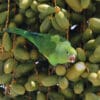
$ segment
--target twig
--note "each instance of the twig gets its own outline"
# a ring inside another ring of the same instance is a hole
[[[54,6],[57,6],[56,1],[57,0],[53,0]]]
[[[9,28],[8,27],[9,22],[10,10],[10,0],[8,0],[8,9],[7,14],[7,18],[5,26],[5,29]]]
[[[69,28],[66,32],[66,37],[68,41],[69,39]]]
[[[16,39],[16,34],[14,34],[13,39],[13,45],[12,51],[13,53],[13,49],[17,46],[15,45],[16,41],[15,43]],[[14,16],[16,13],[16,9],[17,11],[16,4],[16,3],[14,3]]]

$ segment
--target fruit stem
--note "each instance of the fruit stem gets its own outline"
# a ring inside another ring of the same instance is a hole
[[[56,6],[56,0],[53,0],[54,6]]]
[[[10,10],[10,0],[8,0],[8,6],[7,17],[5,27],[6,30],[8,27],[9,22]]]
[[[69,28],[66,32],[66,37],[68,41],[69,39]]]

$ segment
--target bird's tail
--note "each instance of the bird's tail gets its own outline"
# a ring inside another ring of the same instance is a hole
[[[34,34],[32,35],[38,35],[38,33],[34,32],[30,32],[23,29],[17,28],[8,28],[6,31],[10,33],[14,33],[22,36],[25,37],[28,35]]]
[[[23,29],[17,28],[8,28],[6,31],[10,33],[13,33],[14,35],[14,33],[18,35],[22,36],[31,42],[34,43],[34,38],[35,40],[36,36],[41,36],[36,32],[30,32]]]

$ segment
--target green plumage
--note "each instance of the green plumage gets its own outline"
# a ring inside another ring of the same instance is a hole
[[[16,28],[12,28],[7,30],[8,32],[17,34],[22,36],[31,42],[38,48],[39,52],[45,56],[47,58],[51,65],[55,65],[54,66],[58,64],[62,64],[66,63],[71,62],[70,57],[73,56],[75,57],[77,54],[75,49],[71,46],[70,42],[66,40],[67,39],[61,37],[58,35],[45,34],[33,32],[30,32],[22,29]]]

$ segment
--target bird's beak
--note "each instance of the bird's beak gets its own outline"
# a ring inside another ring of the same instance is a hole
[[[76,59],[76,56],[75,55],[71,55],[69,58],[69,62],[74,63]]]

